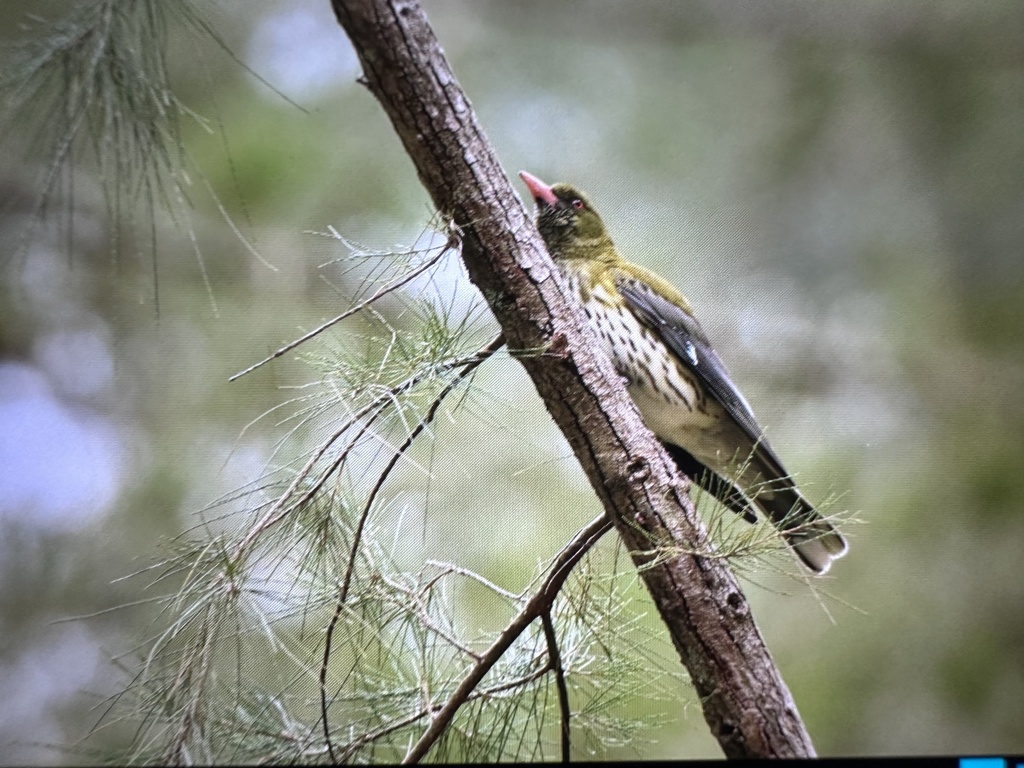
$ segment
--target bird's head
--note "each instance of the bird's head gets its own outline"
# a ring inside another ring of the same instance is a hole
[[[520,176],[530,191],[537,206],[536,225],[552,257],[556,259],[570,259],[574,258],[606,260],[615,256],[614,247],[603,222],[586,195],[568,184],[560,183],[549,186],[528,172],[520,171]]]

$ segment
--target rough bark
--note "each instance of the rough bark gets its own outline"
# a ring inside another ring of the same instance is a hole
[[[688,485],[640,419],[639,414],[584,321],[581,309],[563,293],[555,268],[463,93],[419,4],[411,0],[331,0],[336,15],[360,55],[366,85],[382,105],[438,210],[452,218],[462,231],[462,255],[472,280],[481,289],[503,330],[510,349],[516,351],[553,418],[560,427],[638,567],[700,698],[705,718],[727,757],[813,757],[813,747],[790,695],[753,620],[748,604],[730,570],[721,561],[682,553],[702,547],[707,535],[687,494]],[[668,558],[656,558],[656,545],[680,551]]]

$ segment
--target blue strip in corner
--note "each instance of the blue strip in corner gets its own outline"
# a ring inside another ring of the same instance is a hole
[[[1005,758],[999,757],[963,757],[959,759],[959,768],[1007,768],[1007,762]]]

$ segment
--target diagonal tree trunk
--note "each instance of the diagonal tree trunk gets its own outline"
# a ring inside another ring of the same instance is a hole
[[[790,695],[753,620],[743,592],[723,562],[684,553],[706,550],[707,535],[687,494],[688,481],[678,473],[652,434],[643,426],[638,413],[586,325],[580,308],[563,295],[555,268],[453,74],[422,9],[414,0],[331,0],[338,19],[353,42],[362,63],[365,83],[383,106],[434,203],[461,231],[462,255],[472,280],[481,290],[501,326],[510,349],[519,351],[519,357],[551,414],[564,434],[638,567],[700,698],[705,718],[727,757],[813,757],[813,746]],[[667,546],[673,550],[672,557],[657,557]]]

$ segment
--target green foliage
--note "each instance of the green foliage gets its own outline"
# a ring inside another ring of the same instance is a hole
[[[458,401],[471,391],[466,367],[486,359],[476,352],[478,307],[455,315],[450,305],[427,299],[410,304],[408,329],[389,323],[369,304],[370,319],[361,341],[331,342],[307,358],[321,375],[286,403],[289,438],[276,451],[286,462],[204,512],[202,524],[178,539],[172,559],[146,571],[155,575],[146,591],[179,585],[161,604],[158,626],[165,626],[145,649],[141,672],[110,716],[141,724],[130,750],[121,757],[129,762],[297,762],[397,760],[457,688],[469,663],[479,660],[489,639],[471,626],[461,598],[467,584],[483,588],[489,609],[510,619],[523,610],[545,568],[519,592],[508,591],[462,565],[427,560],[411,571],[404,567],[413,520],[399,517],[398,528],[383,525],[388,509],[399,503],[402,489],[388,490],[398,460],[406,461],[407,442],[430,423],[445,395]],[[621,577],[592,572],[580,569],[550,615],[558,636],[559,666],[573,704],[572,730],[592,752],[639,742],[645,724],[621,717],[621,704],[642,690],[647,698],[656,697],[670,674],[651,671],[643,627],[633,618]],[[435,752],[441,760],[551,759],[559,721],[549,640],[536,621],[471,693]],[[358,254],[352,257],[388,287],[452,254],[444,247],[398,254]]]
[[[144,200],[151,211],[155,204],[168,202],[164,180],[176,175],[185,162],[179,120],[186,111],[173,92],[168,72],[166,45],[169,22],[203,26],[186,0],[167,3],[154,0],[101,0],[76,5],[71,12],[21,46],[3,83],[13,121],[26,121],[41,128],[34,137],[49,160],[41,187],[43,208],[50,200],[62,171],[71,171],[76,152],[89,151],[96,162],[113,214],[119,215]]]

